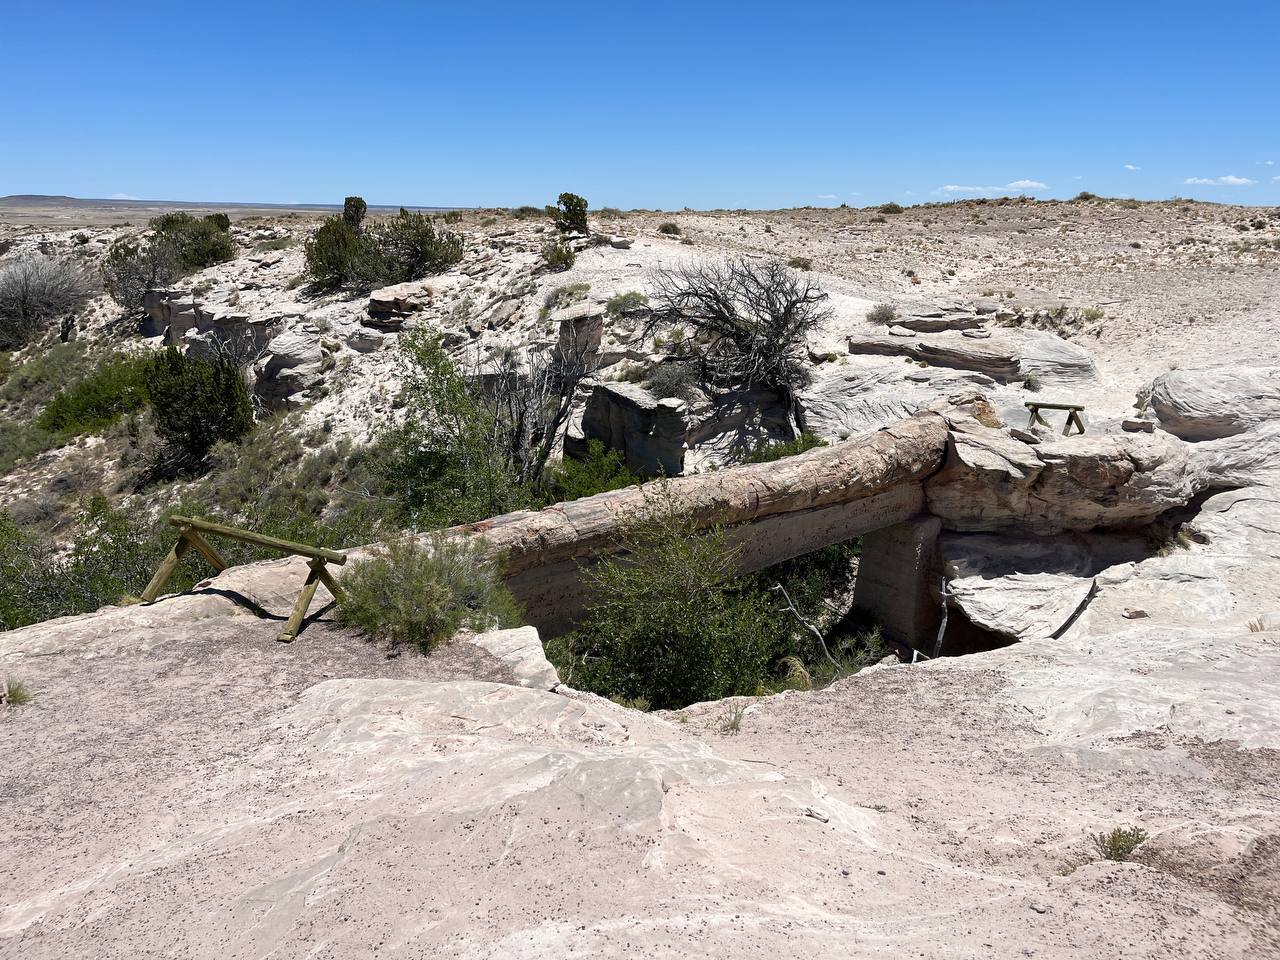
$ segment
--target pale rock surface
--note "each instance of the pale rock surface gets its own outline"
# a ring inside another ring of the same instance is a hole
[[[1280,419],[1280,367],[1236,367],[1224,368],[1175,370],[1157,377],[1152,383],[1150,402],[1162,429],[1186,440],[1195,441],[1212,440],[1236,435],[1255,427]]]

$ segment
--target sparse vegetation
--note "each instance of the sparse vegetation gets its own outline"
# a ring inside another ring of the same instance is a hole
[[[248,389],[241,371],[233,364],[223,361],[208,361],[183,355],[172,347],[153,358],[146,368],[145,389],[159,436],[167,444],[176,466],[186,469],[198,466],[217,442],[238,440],[253,427],[253,414]]]
[[[75,314],[92,293],[88,283],[80,269],[68,261],[56,259],[36,253],[27,255],[0,265],[0,349],[13,349],[22,347],[57,323],[60,329],[60,340],[66,342],[74,328]]]
[[[517,625],[521,618],[514,600],[501,584],[496,564],[479,543],[451,540],[437,533],[424,543],[405,535],[373,550],[371,556],[353,561],[343,572],[340,582],[345,595],[338,605],[338,621],[361,630],[376,639],[396,645],[415,645],[425,653],[447,640],[463,626],[479,632]]]
[[[102,361],[93,373],[58,392],[45,407],[36,421],[37,427],[65,437],[99,432],[114,424],[123,415],[141,409],[147,401],[146,375],[150,357],[143,355],[134,357],[112,356]]]
[[[803,433],[793,440],[776,442],[763,441],[755,446],[744,462],[749,463],[766,463],[803,453],[814,448],[827,446],[826,441],[811,434]]]
[[[349,196],[344,199],[342,214],[342,222],[353,231],[359,232],[367,212],[367,203],[360,196]]]
[[[680,362],[659,363],[650,373],[648,387],[649,392],[659,398],[676,398],[688,401],[694,394],[698,385],[696,373],[691,364]]]
[[[798,256],[793,256],[787,261],[787,265],[791,268],[807,272],[811,270],[813,263],[811,258]]]
[[[868,322],[887,326],[896,323],[898,316],[896,308],[892,304],[886,303],[879,303],[866,313],[866,318]]]
[[[463,258],[464,246],[461,236],[450,231],[437,228],[430,218],[421,213],[413,213],[401,208],[397,216],[367,228],[361,226],[362,207],[349,203],[360,198],[349,198],[343,216],[328,219],[305,244],[306,273],[311,283],[321,289],[340,289],[367,290],[376,286],[418,279],[443,272]]]
[[[649,300],[645,294],[635,291],[629,291],[612,296],[606,303],[606,312],[616,318],[630,313],[637,312],[647,307]]]
[[[878,211],[882,214],[896,215],[905,212],[905,208],[896,202],[888,202],[877,207]]]
[[[550,498],[558,502],[569,501],[637,484],[641,481],[628,470],[623,454],[619,451],[608,448],[598,439],[591,439],[587,445],[587,455],[584,459],[565,458],[551,470],[548,485]]]
[[[542,250],[542,259],[546,268],[554,272],[560,272],[570,269],[576,261],[576,255],[573,250],[566,245],[554,241],[546,244]]]
[[[1120,862],[1127,861],[1136,849],[1140,845],[1148,838],[1146,831],[1137,827],[1123,828],[1117,827],[1109,832],[1099,832],[1091,838],[1098,855],[1104,859]]]
[[[0,686],[0,704],[11,706],[23,706],[32,702],[33,695],[29,687],[21,680],[9,678]]]
[[[673,236],[681,235],[682,231],[678,224],[668,221],[659,225],[657,229],[659,233],[666,235]]]
[[[590,289],[590,283],[575,283],[556,287],[550,290],[545,294],[540,312],[540,318],[545,319],[553,311],[584,301]]]

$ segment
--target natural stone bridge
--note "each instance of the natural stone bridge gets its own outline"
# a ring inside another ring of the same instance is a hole
[[[866,435],[770,463],[743,466],[649,483],[529,512],[517,512],[459,528],[454,533],[482,536],[507,556],[507,584],[525,608],[529,621],[546,634],[568,630],[582,611],[581,565],[619,550],[618,524],[643,512],[655,495],[667,496],[701,527],[723,524],[740,551],[743,570],[755,570],[855,537],[864,537],[854,600],[881,624],[890,637],[915,646],[931,645],[938,623],[940,570],[935,541],[942,530],[1040,534],[1145,525],[1168,509],[1185,504],[1209,484],[1203,472],[1196,469],[1183,442],[1160,431],[1047,439],[985,427],[960,407],[941,412],[925,412]],[[982,415],[984,403],[971,397],[968,408]]]

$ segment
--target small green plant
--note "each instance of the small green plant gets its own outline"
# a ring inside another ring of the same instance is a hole
[[[661,224],[657,229],[659,233],[670,236],[677,236],[681,234],[682,230],[676,223],[668,221]]]
[[[866,318],[868,322],[887,326],[896,323],[898,316],[897,310],[892,304],[886,303],[879,303],[866,313]]]
[[[1116,827],[1108,833],[1100,832],[1092,836],[1092,842],[1099,856],[1108,860],[1120,862],[1127,861],[1138,846],[1148,838],[1146,831],[1137,827],[1124,828]]]
[[[606,303],[606,312],[615,318],[644,309],[648,304],[648,297],[644,294],[637,291],[629,291],[612,296]]]
[[[590,283],[575,283],[555,287],[545,294],[539,315],[540,319],[546,319],[553,311],[584,301],[590,289]]]
[[[291,248],[297,245],[298,241],[295,237],[282,237],[263,241],[255,245],[254,252],[270,252],[283,250]]]
[[[338,606],[339,622],[361,630],[373,638],[396,645],[415,645],[425,653],[451,638],[463,626],[478,631],[517,625],[521,618],[514,600],[501,584],[495,564],[479,543],[451,540],[438,533],[425,543],[406,535],[374,550],[371,556],[353,561],[340,580],[345,595]]]
[[[231,221],[228,215],[221,212],[207,214],[203,219],[207,221],[211,224],[218,230],[222,232],[229,232],[231,227]]]
[[[726,705],[725,712],[721,720],[720,732],[730,736],[736,734],[741,731],[741,726],[746,710],[745,705],[740,702],[735,702]]]
[[[586,457],[579,459],[567,457],[551,470],[547,486],[551,497],[557,502],[565,502],[637,484],[641,481],[628,470],[623,452],[606,447],[599,439],[588,440]]]
[[[588,233],[588,222],[587,218],[588,204],[584,197],[568,192],[563,192],[558,197],[555,220],[557,228],[563,233]]]
[[[811,258],[798,256],[793,256],[786,262],[789,267],[803,271],[811,271],[813,263]]]
[[[1101,320],[1105,315],[1105,311],[1097,306],[1083,309],[1080,313],[1082,320],[1088,322],[1095,322]]]
[[[554,272],[562,272],[571,268],[576,260],[576,255],[572,249],[563,244],[552,241],[543,246],[542,253],[542,259],[546,268]]]
[[[1100,200],[1104,199],[1098,195],[1088,191],[1080,191],[1073,199],[1073,201],[1079,202]]]
[[[0,688],[0,703],[12,706],[21,706],[29,704],[33,698],[33,694],[23,681],[12,679],[8,679]]]
[[[1024,378],[1023,387],[1029,392],[1038,392],[1044,387],[1040,376],[1034,373],[1030,373]]]
[[[377,252],[361,233],[352,228],[346,220],[336,217],[324,222],[306,243],[304,250],[306,275],[310,282],[320,289],[337,289],[345,287],[368,289],[378,284],[384,271]]]
[[[889,202],[881,205],[877,208],[881,214],[885,214],[896,215],[904,212],[906,208],[895,202]]]
[[[764,440],[757,444],[744,462],[749,463],[768,463],[799,454],[815,448],[828,446],[826,441],[811,434],[803,433],[798,437],[790,441],[774,442]]]

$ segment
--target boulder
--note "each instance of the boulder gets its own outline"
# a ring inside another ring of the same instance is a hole
[[[1234,436],[1258,425],[1280,418],[1280,367],[1234,367],[1230,368],[1174,370],[1153,380],[1150,401],[1162,429],[1188,441],[1202,441]]]
[[[605,307],[602,303],[591,301],[584,301],[555,311],[551,316],[551,321],[558,326],[559,348],[561,355],[568,355],[572,352],[583,352],[587,354],[595,354],[600,350],[604,327]]]
[[[1193,459],[1187,444],[1164,432],[1073,436],[1031,445],[1000,431],[974,425],[952,431],[945,466],[925,484],[928,506],[951,530],[972,531],[1018,530],[1045,535],[1071,530],[1084,531],[1099,527],[1122,527],[1148,523],[1165,510],[1184,505],[1196,494],[1213,485],[1209,474]]]
[[[484,649],[501,661],[513,672],[515,682],[518,686],[550,691],[560,685],[561,681],[555,667],[548,661],[537,628],[526,626],[488,631],[468,638],[471,643]]]

